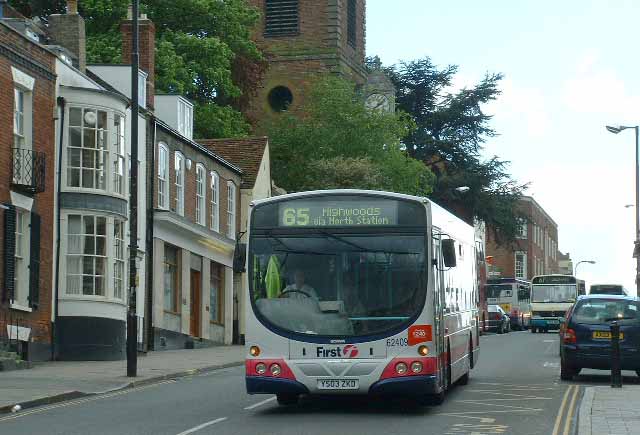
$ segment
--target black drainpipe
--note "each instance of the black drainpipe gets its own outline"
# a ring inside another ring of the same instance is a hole
[[[54,307],[54,313],[51,331],[51,338],[52,360],[56,360],[56,340],[58,339],[56,327],[58,315],[59,303],[59,283],[60,279],[59,275],[60,251],[60,237],[61,226],[60,222],[61,200],[61,178],[62,166],[63,144],[65,120],[65,106],[66,100],[62,97],[57,97],[57,103],[61,111],[60,120],[60,130],[59,149],[57,175],[57,189],[55,193],[57,197],[56,218],[56,247],[55,288],[53,305]]]
[[[155,162],[156,123],[156,118],[150,115],[150,121],[152,125],[151,138],[151,143],[146,145],[151,147],[150,158],[151,164],[146,166],[151,169],[147,171],[147,182],[150,187],[148,191],[150,196],[147,199],[148,208],[147,219],[147,238],[146,242],[147,258],[147,290],[145,307],[146,311],[147,335],[147,350],[154,350],[153,313],[153,288],[154,278],[153,274],[154,266],[154,234],[153,229],[155,196],[154,183],[156,173]]]

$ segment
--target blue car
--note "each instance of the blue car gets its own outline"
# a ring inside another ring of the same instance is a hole
[[[621,370],[634,370],[640,377],[640,300],[635,297],[612,295],[589,295],[579,297],[573,307],[569,310],[564,324],[561,330],[561,379],[570,380],[584,368],[607,370],[611,370],[611,338],[610,325],[612,319],[619,319],[620,331]]]

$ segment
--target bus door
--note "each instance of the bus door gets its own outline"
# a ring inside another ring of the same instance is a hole
[[[445,304],[445,295],[443,271],[443,264],[441,250],[440,235],[433,234],[432,239],[433,247],[432,252],[433,256],[432,263],[432,273],[434,285],[434,323],[436,354],[441,357],[445,352],[444,338],[445,334],[445,322],[444,318]],[[439,369],[439,373],[443,373],[446,363],[440,358],[438,358]]]

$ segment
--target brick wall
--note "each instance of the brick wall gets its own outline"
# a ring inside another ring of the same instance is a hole
[[[0,203],[11,203],[9,186],[11,180],[13,132],[13,84],[11,65],[34,78],[35,82],[33,93],[33,149],[46,154],[46,168],[45,191],[34,196],[33,211],[41,215],[40,276],[39,307],[30,313],[10,309],[4,297],[0,306],[0,338],[6,333],[6,322],[32,328],[33,342],[50,344],[51,322],[53,251],[53,230],[55,158],[54,112],[55,108],[55,61],[53,55],[4,25],[0,23],[0,89],[4,90],[0,95],[0,143],[3,148],[0,154]],[[4,231],[0,229],[0,247],[4,245]],[[0,266],[0,283],[4,282],[3,270]],[[0,248],[0,262],[4,263],[3,253]],[[4,217],[0,210],[0,220]]]
[[[155,84],[155,26],[153,22],[147,19],[139,19],[139,67],[148,74],[147,80],[146,97],[146,107],[152,109],[154,106]],[[131,65],[132,42],[132,20],[127,20],[121,24],[120,29],[122,36],[122,64]]]
[[[489,271],[501,271],[501,277],[515,277],[515,253],[520,250],[527,253],[527,279],[531,279],[536,274],[535,259],[541,259],[546,262],[545,274],[558,273],[557,257],[554,259],[554,252],[557,253],[558,229],[555,223],[551,220],[543,209],[535,201],[524,199],[518,205],[518,211],[527,219],[527,239],[519,239],[508,245],[498,244],[491,229],[487,228],[487,255],[493,257],[493,265]],[[545,237],[541,244],[535,243],[534,231],[534,224],[541,228],[543,232],[547,230],[549,237],[555,244],[555,250],[551,249],[546,253],[544,247],[547,242]]]
[[[274,37],[264,37],[264,18],[259,21],[253,34],[254,41],[265,54],[268,66],[263,81],[256,94],[249,102],[246,114],[250,121],[255,125],[266,117],[275,115],[267,100],[270,90],[277,86],[287,86],[294,96],[290,110],[295,111],[304,103],[310,86],[319,74],[331,72],[341,74],[359,84],[364,84],[366,74],[364,70],[365,44],[365,0],[357,0],[356,18],[356,48],[347,43],[347,0],[299,0],[299,33],[295,35]],[[248,2],[263,14],[265,0],[251,0]]]
[[[205,188],[206,193],[204,206],[206,211],[205,215],[206,227],[211,228],[210,204],[212,192],[210,186],[211,181],[210,172],[215,170],[219,176],[219,205],[220,233],[226,236],[227,222],[227,181],[232,180],[236,185],[236,201],[238,222],[235,229],[239,229],[240,216],[240,176],[202,152],[179,140],[172,135],[158,128],[155,148],[157,153],[158,142],[164,142],[169,149],[169,176],[170,208],[175,211],[175,200],[176,196],[174,156],[176,151],[180,151],[186,158],[192,160],[191,169],[185,171],[185,181],[184,218],[190,222],[196,223],[196,166],[199,162],[205,166],[206,174]],[[154,193],[153,206],[157,208],[157,178],[158,162],[156,158],[156,166],[154,174]]]

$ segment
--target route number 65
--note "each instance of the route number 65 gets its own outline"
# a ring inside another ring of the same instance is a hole
[[[310,220],[309,212],[309,208],[300,208],[296,209],[292,208],[286,208],[283,212],[283,220],[285,226],[305,226],[309,224]]]

